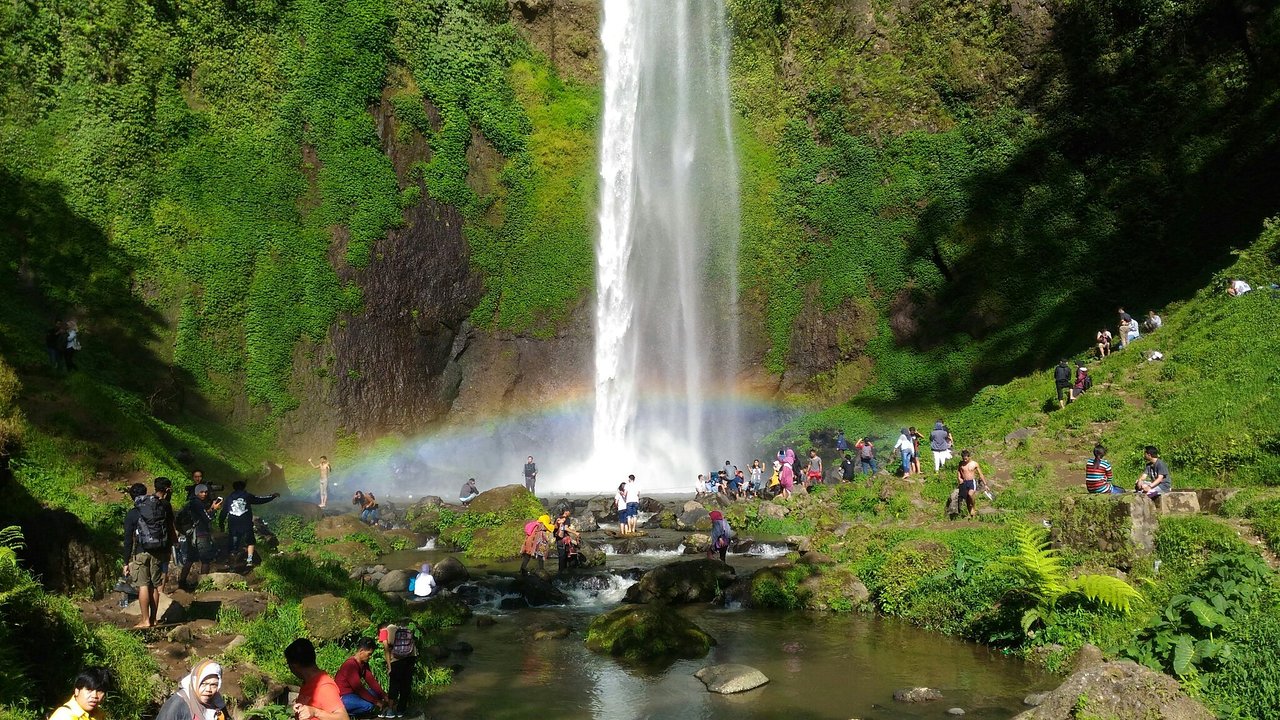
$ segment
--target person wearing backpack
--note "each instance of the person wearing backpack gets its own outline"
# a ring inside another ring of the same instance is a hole
[[[875,456],[875,448],[873,443],[869,437],[861,437],[855,445],[858,455],[859,471],[873,475],[877,473],[878,469]]]
[[[127,490],[135,506],[126,513],[124,524],[124,573],[138,591],[140,618],[135,627],[146,628],[155,626],[159,600],[156,588],[163,582],[163,569],[176,536],[173,514],[167,499],[171,486],[167,478],[156,478],[154,494],[147,495],[145,486],[140,483],[134,484]]]
[[[410,704],[413,676],[418,654],[413,626],[407,618],[396,624],[388,624],[379,630],[379,639],[383,644],[389,679],[388,697],[391,703],[389,712],[384,717],[402,718]]]
[[[1069,396],[1072,383],[1072,375],[1071,370],[1066,359],[1061,359],[1059,363],[1054,370],[1054,379],[1058,406],[1061,410],[1065,405],[1064,390]]]

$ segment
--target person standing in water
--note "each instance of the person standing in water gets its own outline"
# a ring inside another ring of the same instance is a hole
[[[717,554],[722,562],[726,561],[727,550],[734,535],[732,530],[720,511],[716,510],[710,512],[710,518],[712,522],[711,545],[708,551],[708,559]]]
[[[308,458],[308,463],[314,468],[320,470],[320,490],[318,507],[323,508],[327,507],[329,480],[329,475],[331,470],[331,466],[326,456],[322,455],[318,464],[312,462],[311,458]]]
[[[537,494],[535,490],[537,474],[537,467],[531,454],[527,459],[523,469],[524,480],[526,489],[531,493]]]

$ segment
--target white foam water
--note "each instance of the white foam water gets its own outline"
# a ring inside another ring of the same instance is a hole
[[[570,598],[570,605],[576,607],[586,607],[616,605],[621,602],[628,588],[635,584],[638,580],[613,574],[592,576],[588,582],[557,583],[558,587]]]

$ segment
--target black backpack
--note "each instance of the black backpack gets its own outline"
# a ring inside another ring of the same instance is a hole
[[[135,500],[135,507],[139,513],[139,518],[136,535],[138,547],[145,551],[155,551],[167,549],[168,543],[167,513],[164,503],[154,495],[146,495]]]

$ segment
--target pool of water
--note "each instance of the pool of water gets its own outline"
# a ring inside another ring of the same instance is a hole
[[[582,645],[587,625],[603,607],[598,603],[583,607],[530,609],[497,615],[497,625],[481,629],[472,624],[458,630],[457,637],[474,645],[474,653],[452,661],[462,665],[451,686],[429,700],[429,715],[437,717],[482,718],[528,718],[544,715],[560,719],[640,720],[695,720],[769,718],[811,719],[941,718],[949,707],[962,707],[973,718],[1009,718],[1024,709],[1020,701],[1027,693],[1053,687],[1054,679],[1020,661],[1003,656],[983,646],[943,637],[897,622],[856,615],[835,615],[689,607],[681,611],[719,641],[706,658],[653,665],[634,665],[592,653]],[[731,697],[712,694],[692,674],[703,666],[728,662],[753,665],[771,679],[769,685]],[[921,685],[943,691],[944,700],[915,706],[893,702],[893,690]],[[574,631],[566,639],[534,641],[530,628],[549,623],[566,623]]]

